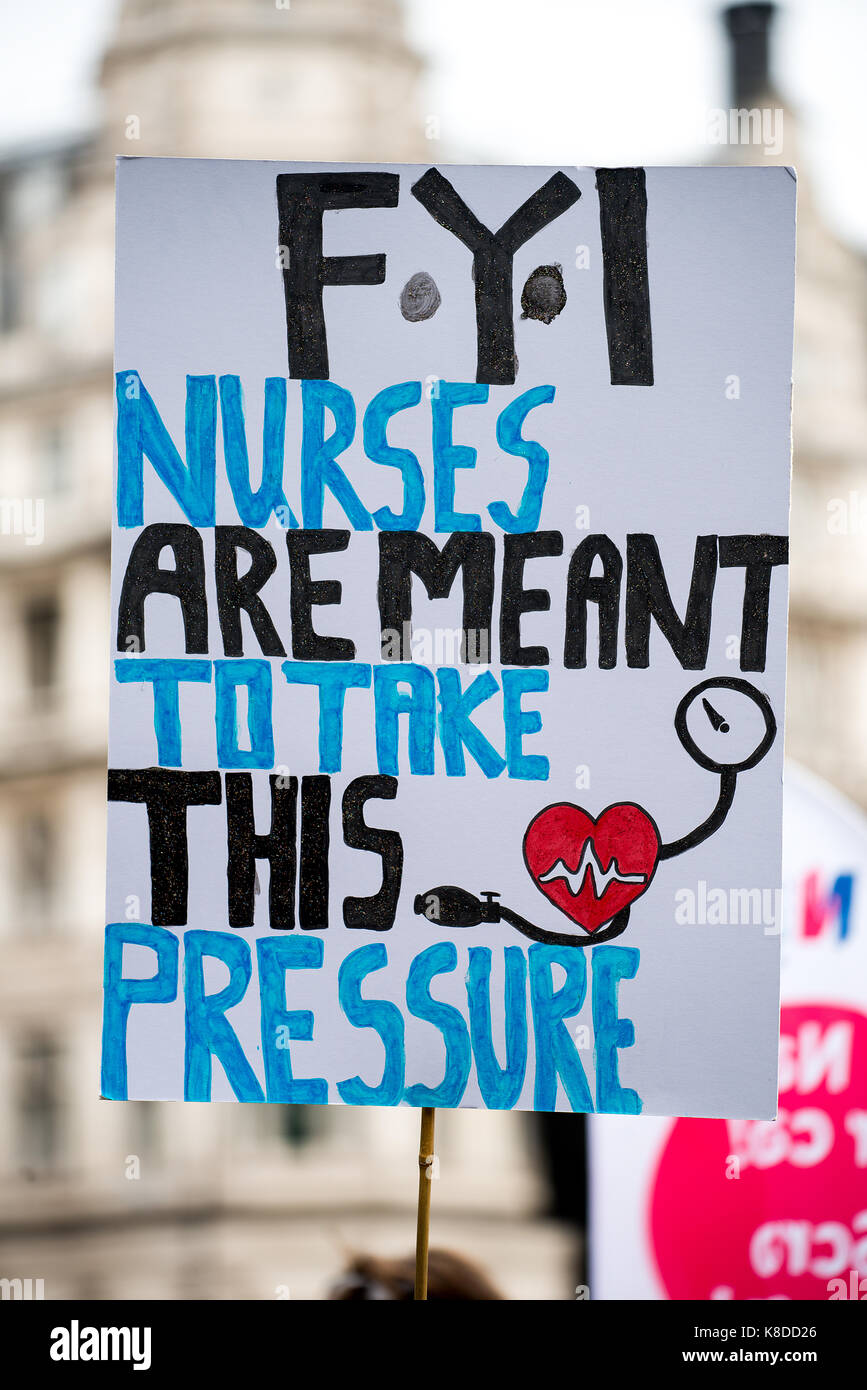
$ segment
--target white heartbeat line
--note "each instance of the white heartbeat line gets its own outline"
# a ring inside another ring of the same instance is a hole
[[[543,883],[560,879],[564,879],[572,896],[578,896],[586,875],[589,869],[595,897],[600,901],[611,882],[630,883],[644,883],[648,876],[641,874],[625,874],[620,871],[616,858],[612,857],[608,870],[604,870],[593,849],[592,841],[588,838],[585,842],[577,869],[573,873],[561,858],[544,874],[538,880]],[[603,886],[601,894],[599,890],[600,881]]]

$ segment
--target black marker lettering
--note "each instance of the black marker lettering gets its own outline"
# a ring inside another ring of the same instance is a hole
[[[581,196],[577,185],[562,172],[558,172],[540,188],[495,232],[491,232],[468,207],[449,181],[437,169],[431,168],[412,187],[412,192],[436,221],[459,239],[473,254],[477,327],[477,383],[511,385],[516,379],[513,309],[513,262],[516,251],[544,227],[570,208]]]
[[[361,171],[282,174],[276,180],[280,244],[289,264],[283,267],[289,367],[291,379],[329,379],[329,366],[322,291],[324,286],[376,285],[384,283],[386,259],[384,254],[331,257],[323,256],[323,212],[331,209],[397,207],[400,176],[390,173]]]

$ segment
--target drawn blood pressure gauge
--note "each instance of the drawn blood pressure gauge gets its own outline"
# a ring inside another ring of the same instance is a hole
[[[711,678],[693,688],[680,703],[675,716],[675,729],[686,751],[702,768],[719,773],[738,773],[754,767],[765,755],[774,741],[776,724],[767,698],[747,681],[732,677]]]
[[[619,936],[628,926],[631,904],[648,890],[659,862],[696,847],[722,826],[733,802],[738,775],[758,765],[773,744],[776,734],[776,722],[768,698],[749,682],[732,676],[703,680],[685,695],[675,712],[674,727],[684,749],[699,766],[720,776],[717,802],[706,819],[676,841],[663,843],[653,816],[635,803],[621,802],[608,806],[595,817],[573,803],[558,803],[542,808],[528,825],[523,842],[524,863],[536,889],[573,924],[570,931],[557,931],[537,925],[498,901],[498,892],[483,892],[479,897],[460,887],[446,884],[415,896],[415,912],[440,926],[462,928],[505,921],[533,940],[557,945],[588,946]]]

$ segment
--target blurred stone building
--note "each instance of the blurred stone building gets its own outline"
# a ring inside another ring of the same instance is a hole
[[[103,921],[105,765],[109,639],[108,585],[112,429],[113,158],[116,153],[352,160],[443,158],[423,137],[417,85],[421,66],[403,36],[399,0],[124,0],[101,71],[102,119],[91,140],[23,152],[0,163],[0,630],[4,635],[4,680],[0,694],[0,1277],[43,1278],[46,1297],[265,1298],[318,1296],[351,1247],[404,1252],[413,1242],[417,1128],[416,1112],[266,1106],[109,1104],[98,1100],[98,1048]],[[867,805],[867,725],[859,702],[867,685],[867,321],[864,264],[824,228],[801,168],[796,367],[789,751]],[[572,1251],[564,1229],[540,1217],[543,1195],[522,1117],[484,1112],[440,1112],[434,1238],[476,1255],[512,1297],[569,1297]],[[733,15],[736,105],[783,104],[767,94],[767,6],[747,6]],[[797,163],[795,120],[787,111],[783,162]],[[726,160],[762,158],[754,145],[726,149]]]
[[[742,118],[755,111],[779,112],[783,125],[783,150],[768,160],[761,139],[727,146],[723,162],[784,163],[798,170],[798,212],[793,413],[794,458],[792,485],[787,753],[829,780],[862,806],[867,806],[867,269],[863,257],[836,239],[825,224],[812,194],[809,169],[803,162],[797,112],[791,110],[771,79],[774,6],[767,4],[734,5],[724,14],[730,40],[732,109],[741,116],[737,129],[751,128]]]
[[[124,0],[101,71],[102,119],[91,140],[24,151],[0,164],[0,627],[5,639],[0,712],[0,1277],[45,1279],[45,1297],[262,1298],[320,1296],[350,1247],[405,1254],[414,1242],[417,1112],[270,1106],[109,1104],[97,1098],[104,860],[112,436],[113,178],[115,154],[401,161],[427,158],[416,87],[421,65],[404,38],[399,0]],[[569,1243],[559,1229],[536,1219],[542,1195],[525,1147],[522,1117],[451,1112],[440,1117],[436,1239],[473,1253],[515,1296],[568,1296]]]

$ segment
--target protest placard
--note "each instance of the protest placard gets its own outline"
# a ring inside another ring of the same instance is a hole
[[[776,1104],[779,937],[763,906],[779,887],[786,612],[795,182],[791,170],[336,166],[129,158],[119,162],[116,345],[117,475],[113,552],[108,874],[102,1088],[106,1097],[548,1109],[725,1116],[771,1116]],[[676,921],[677,895],[703,884],[759,905],[746,929],[689,935]]]

